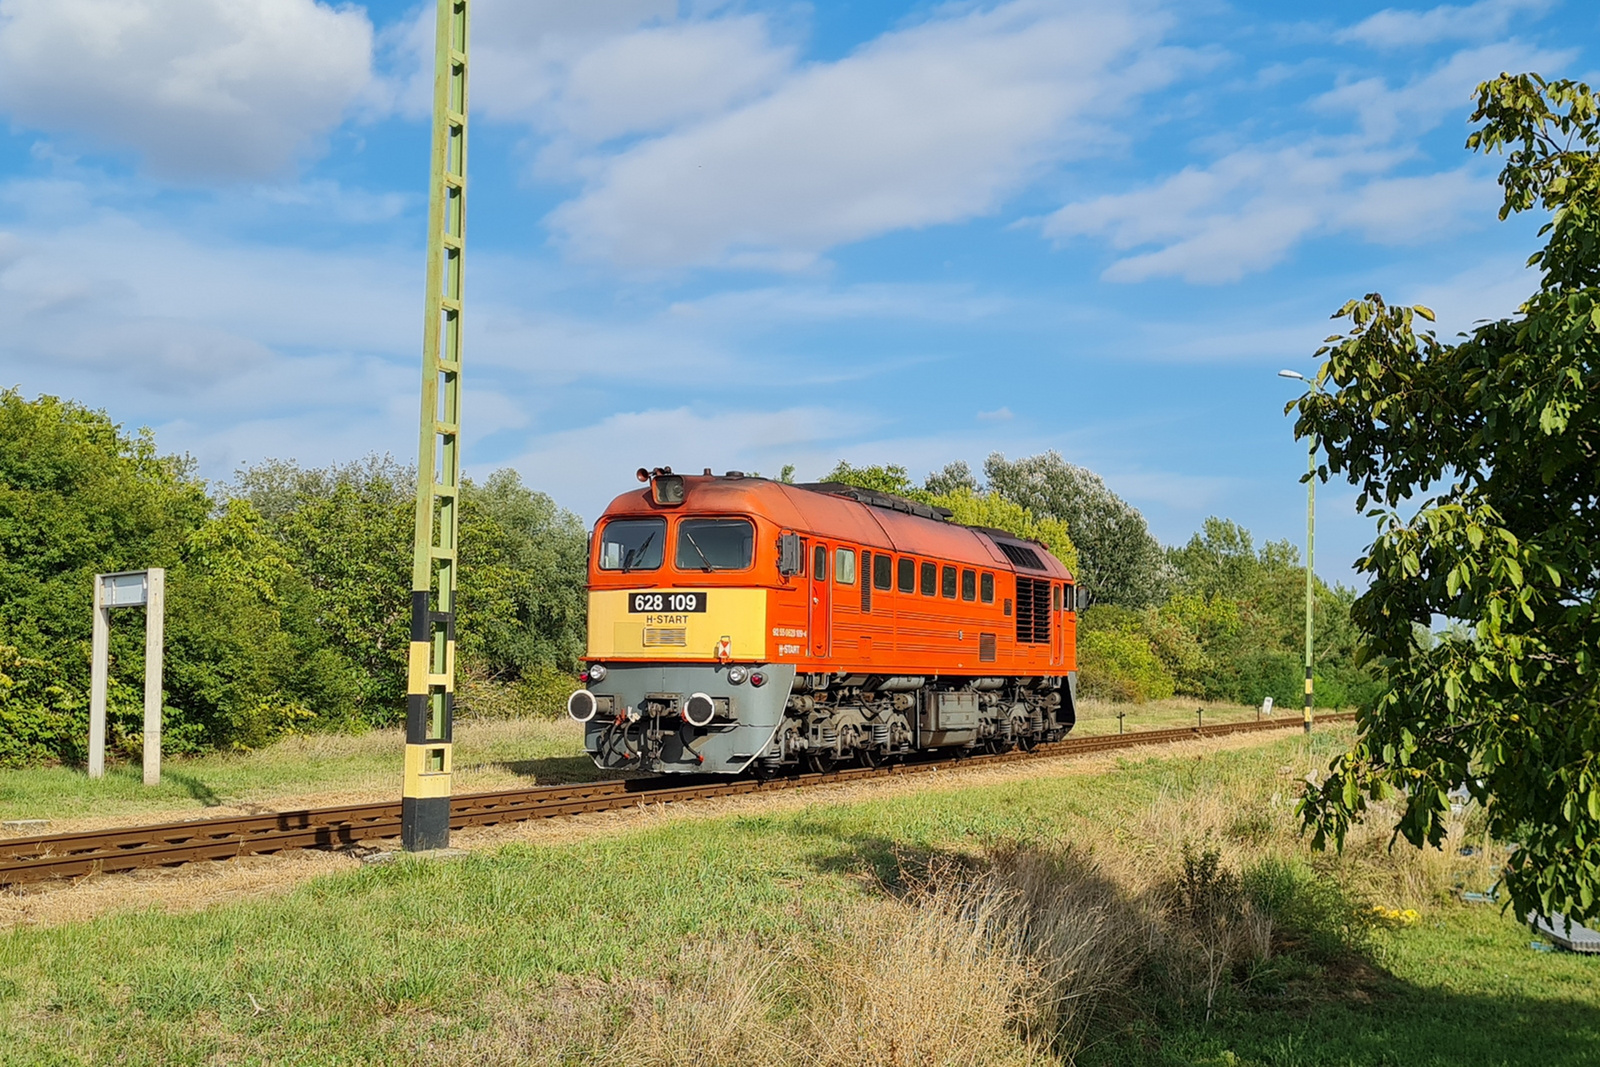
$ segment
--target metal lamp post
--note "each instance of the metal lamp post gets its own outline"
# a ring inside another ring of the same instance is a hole
[[[1308,735],[1312,730],[1314,698],[1313,693],[1313,614],[1314,592],[1314,558],[1316,439],[1312,436],[1309,440],[1308,459],[1307,549],[1305,595],[1305,659],[1303,728]],[[1278,372],[1280,377],[1302,381],[1315,391],[1319,384],[1296,371],[1285,369]]]

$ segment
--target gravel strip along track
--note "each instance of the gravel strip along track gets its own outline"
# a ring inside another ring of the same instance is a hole
[[[367,840],[396,838],[400,832],[399,798],[391,802],[362,804],[0,840],[0,885],[9,885],[294,850],[344,848]],[[454,796],[451,801],[451,828],[455,830],[633,807],[808,787],[1120,749],[1300,726],[1298,719],[1277,719],[1248,722],[1073,738],[1023,751],[893,764],[876,768],[854,768],[761,781],[752,779],[698,781],[685,784],[659,778],[549,786]],[[1353,714],[1320,716],[1319,721],[1351,721]]]

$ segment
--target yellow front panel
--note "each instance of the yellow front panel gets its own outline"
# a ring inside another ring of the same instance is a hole
[[[589,592],[588,655],[597,658],[632,658],[678,660],[715,660],[720,640],[728,637],[730,657],[741,660],[764,660],[768,656],[765,642],[767,589],[712,588],[706,589],[706,611],[685,613],[629,613],[629,597],[644,590],[606,590]]]

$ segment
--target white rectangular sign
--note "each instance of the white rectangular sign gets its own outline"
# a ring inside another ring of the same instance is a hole
[[[103,604],[107,607],[142,606],[147,603],[147,576],[145,572],[128,574],[102,575],[103,589]]]

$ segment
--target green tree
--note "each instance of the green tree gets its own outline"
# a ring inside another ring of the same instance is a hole
[[[257,533],[255,513],[247,507],[217,509],[185,458],[159,455],[148,431],[127,435],[103,413],[45,395],[31,402],[10,390],[0,394],[0,662],[0,764],[82,759],[86,740],[93,574],[157,566],[169,571],[164,742],[169,751],[256,743],[333,709],[346,682],[318,653],[313,627],[310,644],[295,637],[284,616],[295,603],[292,578],[272,544]],[[137,613],[124,613],[112,629],[107,731],[113,748],[136,752],[142,727],[142,695],[135,685],[143,669],[142,626],[119,624]]]
[[[1098,474],[1067,462],[1053,451],[1009,462],[999,453],[991,454],[984,467],[989,490],[1025,508],[1037,518],[1058,520],[1066,524],[1079,556],[1080,580],[1095,601],[1133,608],[1152,607],[1166,598],[1168,571],[1161,547],[1151,534],[1142,515],[1106,486]]]
[[[820,480],[825,483],[834,482],[915,499],[923,499],[923,494],[911,483],[907,468],[899,465],[870,465],[863,467],[856,467],[841,459],[833,469]]]
[[[1482,323],[1456,343],[1442,341],[1416,321],[1433,319],[1427,308],[1391,307],[1375,294],[1342,307],[1349,332],[1329,339],[1318,380],[1330,387],[1299,400],[1298,434],[1318,441],[1327,459],[1323,474],[1341,475],[1360,488],[1360,506],[1378,503],[1379,533],[1359,565],[1372,579],[1352,608],[1367,654],[1382,664],[1390,688],[1362,718],[1360,738],[1319,787],[1307,790],[1301,808],[1319,843],[1338,842],[1371,801],[1399,790],[1404,802],[1397,830],[1416,846],[1444,841],[1449,790],[1463,785],[1486,806],[1491,833],[1518,844],[1503,877],[1514,909],[1586,918],[1600,917],[1600,692],[1595,683],[1600,627],[1595,598],[1600,562],[1600,101],[1584,84],[1508,74],[1480,85],[1469,149],[1506,152],[1501,218],[1538,207],[1550,212],[1544,246],[1529,262],[1540,269],[1540,287],[1511,317]],[[1419,642],[1417,627],[1441,615],[1471,628]]]
[[[1071,571],[1076,572],[1079,565],[1078,554],[1064,523],[1054,519],[1038,519],[1025,508],[997,494],[977,492],[964,486],[950,492],[939,494],[924,494],[926,502],[951,512],[951,520],[961,524],[1002,530],[1023,539],[1041,542]]]
[[[322,469],[300,467],[292,461],[269,460],[237,471],[228,492],[263,514],[265,530],[306,588],[314,625],[325,643],[354,671],[354,702],[347,715],[352,725],[391,726],[403,718],[410,629],[411,546],[414,528],[414,471],[386,457],[368,457],[364,460]]]
[[[587,532],[579,516],[558,507],[549,496],[526,488],[515,471],[503,470],[491,474],[482,485],[468,483],[462,497],[460,654],[465,665],[502,681],[534,670],[573,672],[585,649]]]
[[[358,461],[315,469],[273,459],[239,470],[230,491],[268,515],[267,526],[294,570],[309,587],[315,623],[331,647],[353,666],[358,681],[351,715],[358,724],[387,725],[399,721],[405,698],[414,506],[414,471],[386,456],[370,456]],[[567,672],[573,670],[585,644],[587,539],[582,521],[546,496],[524,487],[515,471],[495,471],[481,486],[469,480],[463,484],[457,629],[460,670],[499,682],[514,681],[528,671]]]
[[[1025,507],[997,494],[981,491],[965,463],[951,463],[940,472],[929,475],[924,488],[919,489],[912,484],[906,467],[895,465],[855,467],[842,460],[823,480],[894,494],[947,510],[953,522],[1002,530],[1023,539],[1042,542],[1070,571],[1077,572],[1079,565],[1079,556],[1066,524],[1058,519],[1037,517]]]
[[[1105,604],[1095,606],[1083,615],[1078,631],[1078,665],[1081,691],[1085,697],[1122,702],[1143,702],[1167,699],[1175,693],[1175,679],[1155,647],[1151,631],[1153,614]]]

